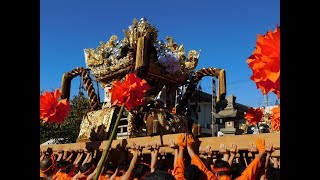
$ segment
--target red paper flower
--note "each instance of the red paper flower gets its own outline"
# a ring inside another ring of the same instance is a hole
[[[270,117],[271,119],[271,129],[275,131],[279,131],[280,129],[280,105],[278,105],[278,106],[272,109],[271,112],[272,112]]]
[[[44,92],[43,95],[40,95],[40,119],[45,122],[52,123],[60,123],[64,121],[65,117],[67,117],[69,113],[70,109],[70,105],[67,99],[63,99],[59,100],[60,97],[62,93],[58,88],[55,92]]]
[[[111,94],[111,101],[112,105],[115,105],[120,106],[124,103],[127,110],[129,111],[133,108],[137,107],[143,103],[143,99],[146,93],[146,91],[150,89],[150,87],[144,79],[139,79],[141,78],[137,77],[136,73],[130,73],[132,74],[127,74],[123,83],[117,80],[113,82],[112,87],[109,91]]]
[[[249,125],[257,125],[258,123],[262,121],[263,114],[263,110],[260,108],[255,108],[257,109],[251,108],[249,108],[245,113],[245,118]]]
[[[247,62],[249,66],[252,70],[253,74],[250,79],[252,79],[256,84],[257,88],[261,89],[262,93],[266,94],[269,92],[274,92],[280,99],[280,28],[277,26],[274,32],[268,31],[264,36],[258,35],[257,39],[256,48],[253,53],[248,59]]]

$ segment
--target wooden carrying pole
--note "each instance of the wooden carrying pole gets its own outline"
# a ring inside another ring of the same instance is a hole
[[[239,150],[247,150],[250,142],[254,142],[256,138],[261,138],[265,139],[265,143],[272,143],[275,150],[280,150],[280,133],[265,133],[261,134],[251,134],[230,136],[216,137],[203,137],[196,140],[198,147],[204,148],[209,145],[213,151],[219,151],[220,144],[225,144],[228,148],[231,144],[235,142]],[[111,149],[115,149],[119,146],[125,145],[127,149],[131,149],[130,148],[133,142],[143,146],[148,143],[155,141],[163,148],[164,146],[167,153],[174,152],[168,147],[170,139],[176,140],[180,134],[169,134],[171,135],[141,137],[118,140],[114,140],[111,145]],[[94,142],[85,142],[65,144],[39,145],[41,150],[46,150],[50,148],[55,152],[61,149],[66,150],[80,150],[78,149],[87,150],[92,149],[99,150],[99,148],[103,150],[107,147],[108,140],[104,141]],[[148,151],[144,150],[143,153],[148,153]],[[280,153],[277,154],[280,156]]]

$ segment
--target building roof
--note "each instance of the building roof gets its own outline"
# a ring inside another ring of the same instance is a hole
[[[190,103],[191,102],[195,102],[197,99],[197,95],[199,95],[199,101],[202,102],[212,102],[212,95],[208,93],[202,91],[196,90],[195,90],[191,97]],[[240,103],[235,102],[234,104],[234,108],[244,112],[246,111],[251,107]]]

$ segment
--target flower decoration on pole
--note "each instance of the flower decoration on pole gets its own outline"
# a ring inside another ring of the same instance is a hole
[[[70,111],[70,105],[67,99],[60,99],[61,94],[62,94],[61,90],[57,89],[53,92],[49,92],[45,91],[44,92],[40,97],[40,118],[43,122],[54,123],[62,123],[64,120],[68,115]]]
[[[111,95],[111,100],[112,106],[120,106],[120,108],[115,124],[113,128],[106,147],[103,152],[102,156],[102,160],[98,167],[97,171],[95,175],[94,180],[97,180],[99,176],[106,159],[111,146],[113,140],[114,140],[117,128],[124,109],[124,107],[129,111],[137,107],[142,104],[143,104],[143,99],[150,87],[144,79],[140,79],[139,76],[138,78],[135,72],[126,75],[124,80],[121,84],[121,82],[117,80],[113,82],[112,87],[109,91]]]
[[[120,106],[124,104],[125,108],[129,111],[133,108],[137,107],[143,103],[143,99],[146,93],[150,88],[150,87],[144,79],[139,79],[141,78],[137,77],[136,73],[126,74],[124,82],[122,83],[117,80],[113,82],[112,87],[109,91],[111,95],[111,102],[113,106]]]
[[[256,44],[256,48],[251,56],[247,60],[248,65],[252,70],[253,74],[250,79],[256,83],[257,88],[261,89],[263,95],[269,92],[274,92],[280,99],[280,28],[277,26],[273,32],[269,31],[264,35],[258,35]]]
[[[280,131],[280,105],[278,105],[278,106],[272,109],[271,112],[272,112],[270,117],[271,119],[271,129],[274,131]]]
[[[244,115],[246,120],[249,125],[258,125],[258,123],[262,121],[263,114],[263,110],[260,108],[254,108],[250,107],[245,113]]]

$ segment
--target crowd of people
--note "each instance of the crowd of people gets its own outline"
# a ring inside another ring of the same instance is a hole
[[[272,157],[274,150],[273,145],[269,143],[265,145],[265,140],[260,138],[254,139],[246,151],[239,151],[235,142],[229,148],[225,144],[221,144],[218,152],[212,151],[210,146],[203,148],[198,148],[196,152],[195,139],[192,134],[183,133],[176,139],[170,139],[169,146],[174,151],[169,153],[165,152],[161,146],[156,142],[143,145],[133,143],[130,149],[131,153],[128,153],[128,149],[122,148],[116,149],[120,155],[116,158],[118,162],[113,164],[109,159],[113,152],[110,152],[108,158],[103,165],[101,172],[99,176],[99,180],[169,180],[173,179],[182,180],[229,180],[233,179],[240,180],[271,180],[280,179],[280,158]],[[95,150],[89,151],[80,149],[76,151],[61,150],[57,152],[53,152],[49,149],[40,153],[40,179],[65,180],[92,180],[96,174],[99,164],[102,163],[101,150]],[[142,153],[142,148],[146,148],[150,153],[146,155]]]

